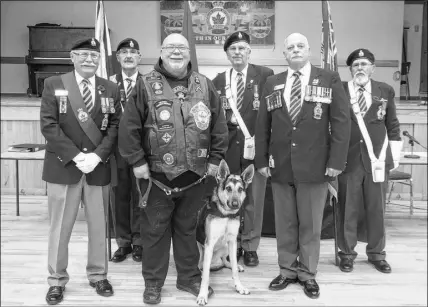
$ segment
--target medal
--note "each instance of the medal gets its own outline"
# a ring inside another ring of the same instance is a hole
[[[320,120],[322,116],[322,111],[323,113],[322,109],[321,104],[322,106],[321,102],[317,102],[315,108],[314,106],[314,111],[313,118],[319,120]]]
[[[105,97],[100,97],[101,101],[102,114],[103,112],[104,114],[107,113],[107,102]]]
[[[84,112],[82,108],[80,108],[76,111],[78,111],[78,118],[82,123],[87,121],[88,119],[88,113]]]
[[[122,89],[120,91],[120,100],[122,103],[126,101],[126,96],[125,91],[126,90]]]
[[[269,157],[269,167],[271,168],[275,168],[273,156],[271,154]]]
[[[311,101],[312,97],[311,96],[311,86],[309,85],[307,85],[305,89],[305,95],[304,100],[309,101]]]
[[[114,99],[110,97],[111,98],[108,98],[109,103],[110,113],[113,113],[111,114],[115,113],[114,100]]]
[[[60,96],[60,108],[59,112],[60,114],[64,114],[67,113],[67,96]]]
[[[253,110],[259,110],[260,103],[258,89],[258,84],[254,84],[254,95],[253,106]]]
[[[108,123],[108,114],[104,114],[104,118],[103,118],[100,130],[106,130]]]

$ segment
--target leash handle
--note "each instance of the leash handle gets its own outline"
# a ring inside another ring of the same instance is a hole
[[[141,208],[145,208],[147,205],[148,198],[150,191],[152,187],[152,181],[150,177],[148,178],[149,184],[143,196],[140,187],[140,179],[137,178],[137,189],[139,196],[139,202],[138,207]]]

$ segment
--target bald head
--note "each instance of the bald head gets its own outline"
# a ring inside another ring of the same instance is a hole
[[[162,47],[164,47],[168,45],[182,45],[188,48],[189,46],[188,40],[182,35],[177,33],[172,33],[165,38],[162,44]]]
[[[284,54],[291,69],[295,70],[299,70],[309,61],[310,51],[310,47],[307,38],[303,35],[299,33],[291,33],[284,41]]]

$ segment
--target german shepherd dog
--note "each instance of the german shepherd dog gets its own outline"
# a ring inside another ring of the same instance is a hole
[[[197,232],[198,244],[200,254],[199,267],[202,271],[202,280],[199,294],[197,300],[197,305],[205,305],[208,303],[209,285],[209,277],[210,271],[218,270],[224,267],[231,268],[235,288],[238,293],[245,295],[251,292],[243,286],[237,274],[245,269],[237,263],[237,237],[240,225],[240,210],[246,196],[246,190],[251,182],[254,175],[254,165],[249,166],[239,175],[230,174],[229,168],[224,159],[220,163],[216,177],[217,185],[214,190],[210,203],[202,209],[199,216]],[[205,232],[205,238],[200,234]],[[226,259],[229,254],[230,262]]]

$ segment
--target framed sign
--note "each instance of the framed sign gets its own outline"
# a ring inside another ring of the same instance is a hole
[[[195,39],[197,45],[222,45],[228,36],[237,31],[243,31],[250,35],[252,46],[273,46],[275,35],[274,30],[275,4],[274,0],[268,1],[188,1],[192,15],[193,28]],[[160,4],[161,32],[161,43],[167,35],[173,33],[181,33],[182,29],[185,1],[175,1],[163,0]]]

